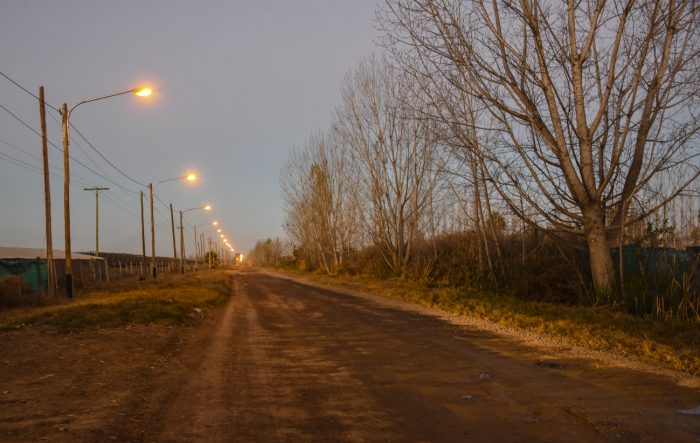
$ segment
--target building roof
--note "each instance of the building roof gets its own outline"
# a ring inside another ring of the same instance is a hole
[[[39,258],[46,259],[46,249],[30,248],[0,247],[0,259],[34,259]],[[72,260],[88,260],[92,259],[103,260],[103,258],[96,257],[89,255],[71,252],[71,256]],[[58,259],[62,260],[65,259],[65,251],[54,249],[53,252],[54,259]]]

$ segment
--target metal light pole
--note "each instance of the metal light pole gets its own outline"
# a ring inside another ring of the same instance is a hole
[[[66,295],[68,299],[73,299],[72,268],[71,245],[70,224],[70,196],[69,149],[69,137],[70,115],[77,107],[83,104],[131,93],[142,97],[151,95],[151,90],[148,88],[135,88],[99,97],[79,102],[69,110],[66,102],[61,107],[64,156],[64,218],[65,240],[65,277]]]

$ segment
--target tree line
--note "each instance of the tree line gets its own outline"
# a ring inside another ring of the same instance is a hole
[[[381,50],[352,69],[343,81],[341,98],[327,130],[311,134],[303,145],[292,149],[280,175],[286,214],[285,225],[295,263],[307,269],[371,273],[448,284],[473,285],[552,297],[615,303],[625,296],[623,249],[630,244],[681,248],[700,244],[700,208],[698,204],[700,68],[699,3],[692,0],[582,0],[575,2],[540,0],[384,0],[377,12],[377,22],[382,32]],[[697,274],[690,265],[692,283],[683,290],[683,297],[691,296],[697,318]]]

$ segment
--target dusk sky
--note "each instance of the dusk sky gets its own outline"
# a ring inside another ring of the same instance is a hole
[[[309,133],[327,128],[346,72],[375,50],[374,0],[147,1],[5,1],[0,5],[0,70],[36,95],[41,84],[45,87],[47,104],[57,107],[142,85],[152,86],[155,94],[147,100],[128,95],[82,105],[71,115],[71,121],[96,149],[130,178],[115,170],[73,132],[71,210],[73,251],[94,250],[94,193],[82,189],[97,185],[111,188],[100,196],[100,251],[140,253],[139,190],[147,191],[141,185],[196,171],[203,177],[194,187],[181,180],[162,184],[155,189],[162,202],[173,203],[176,211],[210,203],[216,208],[210,216],[199,210],[187,213],[189,224],[219,220],[236,249],[245,253],[258,238],[284,236],[278,173],[290,147],[302,144]],[[0,246],[45,247],[44,214],[40,138],[0,107]],[[0,76],[0,104],[36,130],[40,128],[37,100]],[[54,248],[64,249],[62,152],[50,146],[52,211]],[[157,202],[156,233],[158,256],[173,254],[168,211]],[[61,147],[60,114],[48,109],[48,140]],[[187,247],[191,252],[192,230],[186,230]],[[77,160],[101,174],[102,178],[79,164]]]

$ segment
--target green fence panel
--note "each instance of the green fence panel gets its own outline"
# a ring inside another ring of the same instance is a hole
[[[42,259],[29,260],[25,259],[0,259],[0,277],[10,275],[18,276],[23,279],[30,288],[34,291],[41,290],[47,293],[48,287],[48,269],[46,260]]]

